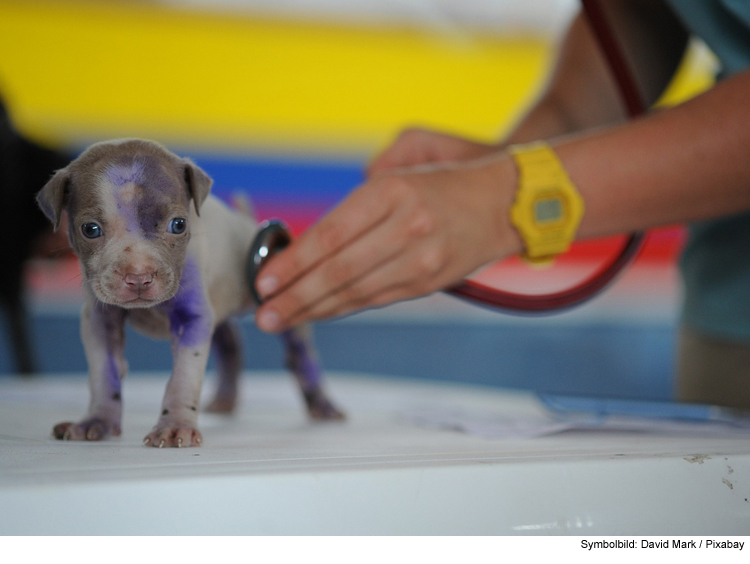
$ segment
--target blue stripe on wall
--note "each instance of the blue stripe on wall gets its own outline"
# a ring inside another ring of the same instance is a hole
[[[238,190],[249,192],[254,201],[261,202],[267,200],[276,202],[288,199],[297,202],[312,202],[326,205],[339,201],[364,179],[364,163],[349,161],[321,160],[311,161],[264,157],[230,157],[206,154],[190,154],[191,158],[214,179],[214,191],[220,196],[226,196]]]
[[[543,391],[562,394],[664,400],[672,396],[672,367],[675,348],[675,330],[671,324],[593,322],[589,324],[568,326],[537,324],[525,326],[460,323],[378,323],[326,322],[316,324],[315,335],[322,362],[326,369],[430,380],[449,381]],[[33,320],[34,342],[41,370],[45,372],[86,372],[86,364],[78,328],[78,316],[69,314],[37,314]],[[245,349],[245,366],[252,370],[279,370],[283,368],[281,343],[277,337],[261,333],[248,317],[241,324]],[[126,353],[132,371],[170,370],[172,362],[169,343],[147,338],[128,328]],[[0,374],[11,370],[8,348],[0,346]],[[0,329],[0,343],[7,343],[7,337]]]

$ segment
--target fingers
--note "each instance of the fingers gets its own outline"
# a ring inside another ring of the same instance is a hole
[[[427,158],[426,141],[427,131],[412,128],[402,131],[393,143],[385,150],[376,157],[369,165],[366,172],[367,177],[371,177],[378,173],[397,168],[426,162]]]
[[[472,141],[444,133],[418,128],[410,128],[403,131],[391,145],[372,161],[367,170],[368,177],[396,169],[431,163],[462,160],[476,158],[499,151],[497,147]]]
[[[512,198],[512,190],[502,191],[498,187],[513,185],[508,180],[516,175],[512,163],[504,159],[463,166],[442,166],[420,172],[415,169],[377,177],[365,184],[335,210],[284,251],[271,259],[260,273],[258,288],[265,301],[257,311],[256,322],[262,331],[277,332],[296,324],[426,294],[453,283],[482,265],[505,256],[520,246],[509,222],[505,220]]]
[[[298,277],[280,293],[270,299],[258,310],[256,318],[260,328],[269,331],[276,331],[295,324],[295,320],[309,310],[311,306],[326,300],[329,296],[340,294],[339,299],[354,299],[360,296],[351,296],[350,286],[395,260],[418,238],[427,235],[432,228],[425,214],[413,211],[413,205],[405,202],[388,217],[335,253],[319,261],[302,276]],[[372,285],[387,285],[391,282],[387,279],[369,280]],[[367,293],[374,293],[377,288],[368,286]]]
[[[381,194],[376,187],[367,185],[356,190],[335,210],[325,217],[282,252],[269,260],[259,273],[257,287],[260,296],[265,300],[284,290],[322,261],[358,239],[384,221],[391,211],[393,203],[388,190],[383,190]]]
[[[458,146],[463,145],[464,141],[459,141],[451,136],[437,132],[419,128],[410,128],[401,132],[395,141],[368,166],[367,176],[371,177],[380,173],[408,167],[457,158]]]
[[[350,284],[341,287],[336,291],[330,293],[320,300],[312,302],[308,307],[297,311],[285,323],[291,326],[308,319],[323,319],[345,315],[357,310],[376,307],[412,298],[430,293],[448,284],[444,279],[445,275],[444,264],[438,255],[427,250],[422,251],[422,246],[410,246],[407,251],[396,256],[358,278],[352,280]]]

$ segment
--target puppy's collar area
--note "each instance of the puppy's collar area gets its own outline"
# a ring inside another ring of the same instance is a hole
[[[291,234],[285,223],[276,219],[266,221],[261,224],[248,254],[245,270],[247,284],[252,297],[256,304],[260,305],[263,301],[256,288],[257,277],[263,265],[269,258],[289,245],[292,239]]]

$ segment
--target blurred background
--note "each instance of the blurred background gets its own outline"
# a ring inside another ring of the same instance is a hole
[[[427,126],[488,141],[501,137],[533,100],[550,68],[554,46],[577,7],[575,0],[132,0],[0,0],[0,91],[12,129],[38,152],[52,149],[59,158],[72,157],[90,142],[119,137],[139,137],[157,140],[181,155],[190,156],[215,179],[214,193],[227,201],[240,192],[249,195],[260,218],[281,217],[299,234],[362,182],[365,163],[407,126]],[[402,377],[444,380],[563,393],[666,399],[671,397],[673,353],[680,289],[675,263],[684,236],[680,226],[655,231],[638,261],[605,295],[578,309],[556,316],[527,318],[495,313],[441,294],[316,325],[317,343],[325,368]],[[20,299],[6,291],[0,335],[0,373],[8,377],[19,371],[17,334],[24,324],[30,340],[23,369],[51,373],[86,371],[78,330],[82,276],[63,239],[32,233],[35,210],[22,213],[18,198],[29,203],[43,182],[2,179],[5,247],[17,251],[21,241],[34,241],[20,259],[2,259],[2,281],[21,280]],[[512,259],[485,269],[478,277],[499,287],[530,292],[563,288],[584,277],[615,252],[621,240],[581,243],[549,270],[533,270]],[[696,43],[662,104],[674,104],[710,86],[713,65],[710,53]],[[250,316],[241,322],[247,343],[246,366],[250,369],[280,369],[282,351],[276,338],[258,333]],[[169,345],[129,333],[127,351],[132,372],[171,368]],[[4,168],[16,163],[43,172],[40,162],[6,150]],[[17,277],[11,261],[23,262]],[[21,299],[26,311],[13,305]]]

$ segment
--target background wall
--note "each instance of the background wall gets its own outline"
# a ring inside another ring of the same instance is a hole
[[[153,138],[194,159],[215,178],[215,193],[228,200],[237,192],[250,194],[260,217],[283,217],[299,234],[363,180],[363,165],[405,126],[420,124],[491,141],[503,134],[535,96],[551,64],[553,46],[577,5],[570,1],[413,0],[400,2],[324,0],[173,0],[168,2],[0,0],[0,88],[17,126],[27,135],[44,143],[76,150],[95,140],[128,136]],[[500,315],[439,295],[317,326],[323,364],[330,368],[568,392],[667,398],[671,393],[671,367],[679,287],[673,263],[682,241],[682,230],[673,228],[657,231],[638,263],[607,295],[578,310],[555,317],[527,319]],[[32,261],[28,275],[36,353],[43,370],[53,372],[86,370],[76,325],[80,298],[80,274],[74,261]],[[512,260],[481,273],[484,280],[508,288],[552,289],[581,278],[614,251],[617,240],[579,245],[550,271],[531,271]],[[710,56],[696,47],[664,103],[674,103],[710,85]],[[280,347],[273,338],[257,333],[250,317],[242,322],[249,348],[247,368],[280,368]],[[133,371],[169,367],[169,346],[131,335],[128,350]],[[0,343],[0,373],[12,370],[4,339]]]

